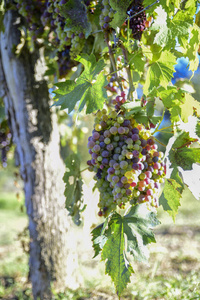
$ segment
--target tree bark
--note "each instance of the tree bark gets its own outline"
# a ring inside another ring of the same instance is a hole
[[[50,287],[52,280],[56,281],[56,287],[63,287],[69,286],[76,289],[80,283],[80,279],[75,271],[78,266],[77,261],[76,252],[70,249],[71,242],[70,237],[70,232],[71,222],[64,208],[64,184],[62,180],[65,167],[60,155],[59,137],[56,116],[50,109],[49,95],[47,84],[43,79],[41,72],[42,68],[42,61],[38,50],[30,53],[26,46],[23,47],[21,54],[17,57],[13,50],[20,42],[21,34],[19,28],[21,21],[20,17],[15,11],[9,10],[4,17],[5,33],[1,32],[0,47],[0,96],[3,97],[7,114],[20,163],[20,172],[24,182],[25,200],[26,208],[29,220],[30,244],[30,258],[29,262],[30,272],[30,279],[32,283],[34,299],[51,299],[51,292]]]

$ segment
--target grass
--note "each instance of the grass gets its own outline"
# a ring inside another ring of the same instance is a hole
[[[200,224],[199,220],[200,202],[194,199],[189,190],[185,190],[184,196],[175,225],[169,216],[159,207],[158,214],[162,224],[155,230],[157,243],[149,245],[150,253],[149,265],[145,265],[135,262],[131,262],[135,272],[132,276],[131,282],[121,298],[121,300],[185,300],[200,299],[200,281],[199,277],[200,267]],[[27,225],[27,218],[24,211],[21,209],[23,201],[19,202],[16,197],[16,192],[6,193],[5,191],[0,193],[0,295],[0,299],[15,299],[32,300],[30,283],[27,281],[28,271],[28,257],[21,248],[22,242],[19,238],[19,235]],[[80,252],[80,267],[79,272],[84,276],[84,284],[82,288],[75,291],[68,289],[63,293],[58,294],[54,293],[53,299],[58,300],[114,300],[118,299],[114,292],[114,288],[109,277],[104,274],[104,263],[100,262],[100,258],[91,259],[93,253],[89,242],[86,247],[85,244],[79,248],[85,250]],[[83,236],[82,229],[77,229],[77,235]]]

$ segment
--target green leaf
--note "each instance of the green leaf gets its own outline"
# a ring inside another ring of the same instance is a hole
[[[187,52],[185,53],[185,57],[186,56],[189,58],[190,64],[189,70],[194,71],[196,71],[198,67],[199,63],[199,59],[197,53],[199,47],[200,33],[200,28],[195,24],[193,24],[193,26],[191,29],[191,36],[188,45]]]
[[[183,168],[183,170],[191,170],[192,168],[193,163],[200,163],[200,148],[181,148],[183,149],[178,149],[174,154],[174,159],[177,165]]]
[[[173,144],[171,149],[169,153],[169,157],[171,164],[172,167],[176,167],[179,166],[185,170],[191,170],[192,168],[192,164],[195,163],[199,163],[200,161],[200,148],[189,148],[190,144],[197,141],[197,139],[191,138],[187,132],[182,132],[177,138]]]
[[[198,123],[197,121],[196,128],[196,133],[199,138],[200,138],[200,120]]]
[[[103,88],[107,85],[107,81],[105,76],[104,76],[102,72],[98,77],[96,81],[89,87],[84,95],[84,98],[81,99],[84,99],[80,102],[79,111],[81,111],[86,103],[87,107],[86,112],[88,114],[93,112],[99,109],[102,109],[104,104],[105,100],[107,97],[106,89]]]
[[[89,56],[86,54],[84,54],[76,59],[85,66],[84,70],[75,83],[74,81],[66,81],[66,87],[62,82],[62,87],[55,91],[56,97],[55,95],[54,99],[59,100],[53,105],[60,106],[62,110],[68,108],[69,114],[73,110],[79,101],[79,111],[81,111],[86,104],[86,113],[91,113],[99,109],[102,109],[104,103],[107,96],[106,89],[104,88],[107,84],[106,78],[101,71],[105,67],[105,63],[102,59],[97,62],[93,53]]]
[[[110,275],[115,285],[116,291],[119,297],[130,281],[130,277],[133,272],[133,270],[126,257],[124,252],[125,248],[124,233],[122,218],[119,214],[115,213],[112,217],[108,225],[111,226],[112,234],[108,238],[103,248],[102,253],[102,260],[106,260],[106,273]]]
[[[183,121],[184,122],[188,122],[188,117],[193,115],[194,109],[196,112],[197,116],[200,116],[200,102],[199,102],[193,98],[190,94],[186,93],[185,95],[185,99],[184,103],[180,105],[181,111],[181,118]]]
[[[163,6],[159,6],[155,11],[158,15],[153,24],[151,28],[153,30],[158,31],[153,42],[156,43],[162,47],[166,47],[166,49],[168,49],[175,48],[176,44],[176,40],[173,38],[175,37],[177,38],[181,46],[185,47],[188,40],[190,29],[190,25],[184,17],[182,11],[178,11],[176,15],[172,18],[169,18],[169,17],[166,12],[162,7]]]
[[[148,244],[155,241],[154,235],[152,229],[156,226],[160,224],[154,213],[148,210],[145,204],[140,204],[132,207],[128,214],[123,217],[124,231],[127,237],[127,251],[133,255],[135,259],[141,262],[148,262],[148,250],[146,246]]]
[[[66,166],[66,171],[64,175],[63,179],[65,183],[65,191],[64,193],[66,198],[65,205],[66,209],[68,210],[74,221],[77,225],[80,225],[81,220],[80,219],[80,213],[81,209],[82,211],[81,206],[83,202],[82,196],[82,186],[83,184],[82,179],[80,173],[80,160],[78,156],[74,153],[67,157],[66,162],[65,160]]]
[[[91,25],[88,19],[87,13],[87,9],[83,1],[79,0],[68,0],[67,3],[62,5],[62,7],[59,12],[65,19],[65,26],[64,30],[70,30],[73,32],[79,32],[77,33],[83,32],[87,38],[91,32]]]
[[[155,214],[147,209],[146,204],[140,204],[131,208],[128,214],[122,217],[122,216],[115,212],[112,216],[108,224],[108,228],[110,228],[110,233],[105,232],[104,235],[107,238],[106,243],[105,238],[101,237],[100,241],[104,243],[105,242],[102,250],[102,260],[106,260],[106,273],[110,275],[115,285],[117,294],[120,296],[125,287],[130,280],[131,273],[134,272],[131,266],[126,257],[126,252],[130,252],[133,257],[139,261],[146,262],[148,258],[148,253],[146,245],[152,242],[155,242],[154,234],[153,234],[152,230],[155,226],[159,224]],[[94,236],[94,241],[97,242],[98,240],[97,235],[100,234],[100,228],[95,229]],[[101,247],[96,249],[96,253],[99,253]],[[102,224],[101,227],[102,230]]]
[[[103,227],[103,223],[101,224],[92,230],[91,235],[92,233],[92,238],[93,246],[95,254],[94,254],[93,258],[97,256],[101,251],[102,250],[103,246],[105,243],[102,244],[103,239],[104,240],[106,241],[108,239],[104,236],[106,235],[101,235],[102,229]],[[101,236],[101,241],[100,239]]]
[[[144,71],[144,67],[146,62],[144,58],[143,54],[140,48],[139,47],[138,51],[134,51],[133,53],[129,54],[128,59],[128,63],[132,69],[134,66],[134,70],[140,72],[138,73],[143,73]]]
[[[162,52],[160,58],[155,62],[151,63],[148,69],[147,75],[145,83],[143,87],[144,94],[146,95],[153,90],[153,88],[157,87],[160,85],[164,87],[165,88],[167,88],[167,86],[171,80],[174,70],[174,66],[176,62],[176,58],[175,57],[171,52],[166,50]]]
[[[178,207],[180,206],[180,200],[182,196],[181,197],[180,189],[182,188],[181,186],[176,180],[172,179],[166,179],[165,182],[164,188],[161,197],[160,196],[159,201],[160,205],[162,205],[164,210],[168,212],[172,217],[175,222],[175,217],[178,211]]]
[[[115,12],[116,10],[116,12],[112,21],[110,22],[112,27],[115,29],[118,27],[120,28],[125,21],[126,18],[128,17],[126,13],[127,10],[132,1],[130,0],[122,0],[124,1],[118,0],[110,0],[110,5]]]

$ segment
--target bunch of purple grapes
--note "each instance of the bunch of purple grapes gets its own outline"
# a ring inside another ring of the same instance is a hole
[[[102,0],[102,4],[103,6],[102,11],[100,15],[100,26],[101,26],[103,30],[109,30],[110,28],[110,24],[109,24],[112,19],[113,19],[115,12],[110,5],[110,1],[108,0]]]
[[[28,24],[29,28],[30,35],[33,41],[36,42],[38,38],[42,38],[45,30],[45,37],[47,34],[49,43],[55,48],[57,49],[57,60],[60,78],[65,77],[72,67],[76,64],[73,59],[80,53],[84,45],[85,37],[84,32],[73,32],[68,29],[67,28],[65,17],[61,15],[62,10],[62,6],[68,2],[65,0],[46,0],[42,1],[20,0],[16,0],[16,7],[21,15],[25,18]]]
[[[97,112],[95,120],[94,129],[88,140],[88,146],[91,159],[87,162],[89,170],[95,172],[96,187],[100,190],[100,199],[98,205],[100,209],[98,215],[106,217],[111,211],[116,209],[117,205],[121,209],[125,208],[126,203],[134,204],[146,202],[149,206],[158,207],[158,197],[161,183],[163,183],[166,170],[163,160],[163,153],[157,151],[157,146],[150,131],[145,128],[142,124],[138,124],[133,118],[124,111],[117,112],[116,110],[111,110],[109,114],[104,108],[103,110]]]
[[[146,20],[146,16],[145,11],[144,11],[137,15],[133,17],[132,16],[137,13],[141,11],[144,8],[142,4],[143,2],[143,0],[134,0],[129,7],[127,11],[128,16],[129,14],[130,19],[129,24],[132,31],[133,38],[139,40],[141,39],[142,34],[145,29]],[[128,20],[126,23],[128,24]]]

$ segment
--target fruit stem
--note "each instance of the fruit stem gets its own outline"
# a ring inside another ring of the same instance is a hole
[[[163,146],[165,147],[167,146],[156,138],[154,136],[155,141],[156,141]]]
[[[133,84],[133,81],[131,73],[130,66],[128,63],[128,54],[127,49],[122,45],[124,44],[120,44],[120,47],[122,51],[124,58],[124,62],[128,78],[129,84],[129,91],[127,97],[128,99],[133,100],[132,93],[133,92],[135,91],[135,88]]]
[[[158,128],[159,129],[155,129],[155,132],[154,130],[153,135],[158,132],[160,132],[166,129],[171,128],[172,128],[172,125],[169,126],[165,127],[164,127],[160,129]],[[173,131],[169,132],[172,133],[173,133]]]
[[[105,32],[105,40],[107,44],[109,51],[109,56],[111,64],[112,67],[114,72],[113,73],[115,74],[117,82],[118,82],[120,90],[123,91],[123,89],[118,77],[117,71],[116,64],[112,49],[109,43],[109,36],[108,32]]]
[[[86,168],[85,168],[79,172],[81,173],[89,169],[88,168],[87,166]]]

